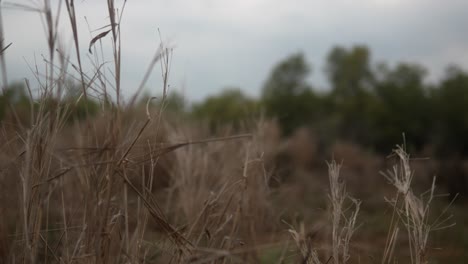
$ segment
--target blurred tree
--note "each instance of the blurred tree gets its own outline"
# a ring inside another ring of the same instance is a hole
[[[10,109],[10,107],[14,107],[17,114],[25,114],[29,113],[30,104],[29,103],[29,99],[26,93],[26,89],[24,83],[17,82],[11,84],[2,91],[0,97],[0,120],[3,120],[6,116]],[[17,113],[21,111],[23,113]]]
[[[441,155],[445,155],[449,153],[457,153],[465,156],[468,155],[468,74],[455,66],[451,66],[446,71],[445,77],[441,82],[438,89],[433,90],[434,109],[436,109],[432,118],[435,124],[435,136],[434,140]]]
[[[310,72],[310,68],[305,59],[303,53],[297,53],[290,56],[276,65],[272,70],[269,77],[264,84],[262,92],[262,102],[267,115],[271,117],[277,118],[282,128],[284,134],[288,135],[299,126],[304,125],[309,123],[312,114],[318,100],[317,96],[308,85],[306,80]]]
[[[185,113],[187,106],[186,100],[183,94],[177,91],[171,91],[167,97],[166,98],[165,105],[165,109],[170,112],[180,114]]]
[[[306,79],[310,72],[310,68],[305,59],[303,53],[297,53],[290,56],[276,65],[272,70],[268,79],[267,79],[263,88],[262,95],[265,100],[272,99],[283,96],[294,96],[302,94],[305,91],[309,89]]]
[[[67,121],[79,120],[83,120],[90,116],[94,116],[99,110],[99,103],[95,100],[92,99],[94,95],[89,94],[86,100],[82,95],[82,88],[81,84],[71,79],[67,79],[64,83],[65,92],[62,97],[58,99],[53,98],[49,98],[44,102],[50,102],[50,106],[55,105],[51,102],[57,102],[55,104],[61,109],[66,116]],[[49,109],[54,111],[53,108]]]
[[[166,113],[175,114],[179,115],[186,114],[187,110],[187,103],[186,99],[183,94],[175,90],[171,90],[166,96],[164,100],[164,110]],[[152,98],[156,100],[150,100],[153,96],[147,92],[145,92],[138,101],[138,105],[145,108],[149,100],[149,106],[160,107],[163,99],[163,95],[158,95],[154,98]]]
[[[372,84],[373,76],[370,66],[370,53],[367,47],[363,46],[356,46],[349,50],[339,46],[331,50],[327,58],[327,62],[325,70],[328,75],[329,80],[332,86],[332,92],[337,99],[343,100],[355,96],[361,96],[362,90],[368,87]]]
[[[376,101],[369,113],[372,125],[372,136],[373,140],[372,144],[381,151],[386,152],[400,142],[404,133],[409,147],[413,147],[419,150],[428,142],[433,118],[429,92],[423,81],[427,71],[421,65],[401,63],[397,65],[393,70],[385,66],[380,68],[379,75],[383,77],[376,82],[374,90]]]
[[[220,95],[209,97],[201,103],[194,105],[192,113],[195,118],[208,120],[212,129],[214,129],[221,125],[232,124],[235,128],[239,128],[242,123],[255,115],[258,111],[258,103],[254,100],[244,95],[240,89],[234,88],[224,90]]]
[[[369,91],[370,91],[374,81],[373,73],[370,64],[370,53],[367,47],[363,46],[356,46],[349,50],[342,47],[336,47],[331,50],[327,58],[327,62],[325,70],[328,76],[331,86],[331,93],[330,95],[333,105],[331,113],[336,122],[337,127],[333,128],[338,131],[338,136],[346,140],[357,142],[363,144],[369,144],[370,138],[370,123],[368,119],[368,114],[373,104],[373,98]]]
[[[466,167],[463,162],[468,155],[468,73],[464,72],[461,68],[454,66],[448,67],[444,78],[436,88],[432,90],[435,111],[433,116],[434,124],[433,141],[441,166],[442,175],[441,182],[446,185],[448,191],[451,199],[459,195],[457,200],[468,199],[468,177]]]

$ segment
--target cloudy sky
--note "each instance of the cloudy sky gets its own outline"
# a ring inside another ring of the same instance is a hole
[[[468,0],[291,0],[287,1],[273,0],[157,0],[127,1],[122,27],[123,77],[124,94],[128,97],[137,87],[159,43],[158,27],[164,40],[175,46],[171,70],[171,87],[183,92],[191,100],[200,100],[208,95],[217,93],[226,87],[240,87],[252,96],[258,95],[262,85],[273,65],[290,54],[299,51],[304,52],[313,69],[311,83],[325,90],[327,83],[323,71],[323,63],[329,50],[336,45],[348,47],[357,44],[365,44],[371,49],[373,62],[385,61],[393,64],[400,61],[421,63],[430,71],[429,81],[435,81],[443,75],[444,69],[448,64],[457,64],[468,70]],[[3,21],[6,43],[13,43],[7,53],[9,79],[32,78],[26,62],[33,64],[35,56],[38,61],[41,54],[46,54],[44,32],[39,14],[8,8],[3,8]],[[87,0],[76,0],[83,53],[87,50],[88,42],[100,31],[89,33],[85,15],[93,30],[108,24],[106,1]],[[147,90],[157,94],[161,88],[160,72],[156,71],[147,86]],[[60,28],[61,38],[65,45],[71,46],[70,30],[67,29],[68,21],[64,19]],[[41,7],[40,0],[23,0],[26,5]],[[122,1],[117,1],[117,5],[121,6]]]

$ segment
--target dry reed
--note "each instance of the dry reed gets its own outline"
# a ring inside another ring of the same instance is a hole
[[[37,6],[13,5],[40,14],[45,26],[48,51],[44,66],[34,65],[39,91],[35,96],[27,81],[31,110],[29,123],[23,124],[16,118],[12,125],[2,124],[0,181],[3,189],[14,195],[2,197],[0,228],[0,263],[260,263],[263,251],[283,245],[280,262],[287,260],[288,243],[279,226],[280,214],[273,204],[275,192],[271,183],[274,154],[280,148],[275,140],[268,136],[273,131],[262,122],[248,134],[235,135],[229,134],[214,139],[200,127],[178,124],[176,120],[166,120],[164,116],[172,49],[164,43],[160,44],[135,95],[127,103],[122,99],[121,84],[121,24],[126,2],[118,9],[113,0],[107,0],[108,29],[96,34],[89,44],[92,69],[84,69],[74,0],[64,0],[74,42],[75,60],[66,54],[58,33],[63,1],[42,0]],[[307,234],[305,225],[301,225],[299,231],[289,230],[301,254],[303,263],[348,263],[351,255],[351,240],[357,227],[357,218],[361,203],[348,195],[340,173],[341,166],[332,161],[328,172],[330,188],[329,199],[330,234],[331,244],[323,254]],[[434,196],[434,184],[425,203],[411,192],[411,175],[406,154],[400,149],[396,152],[401,160],[401,167],[386,175],[401,197],[391,202],[396,215],[391,227],[382,263],[391,263],[399,233],[397,218],[403,221],[409,237],[412,263],[426,263],[429,232],[444,227],[448,219],[439,219],[428,225],[429,204]],[[137,107],[137,98],[157,63],[161,63],[163,82],[158,107],[151,107],[149,99],[144,109]],[[72,110],[82,101],[87,102],[92,98],[100,98],[100,112],[92,118],[86,105],[86,120],[69,122]],[[79,83],[80,93],[73,103],[61,103],[67,94],[67,80],[70,76]],[[8,84],[4,59],[8,46],[4,44],[0,8],[0,64],[4,89]],[[102,42],[111,37],[113,71],[107,74],[103,66],[105,61]]]

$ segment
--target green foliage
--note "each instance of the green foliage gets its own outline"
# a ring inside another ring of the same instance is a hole
[[[303,53],[298,53],[290,56],[276,65],[273,69],[263,88],[262,96],[265,100],[274,99],[284,96],[284,97],[297,96],[303,93],[309,89],[306,79],[310,72],[310,68],[305,59]]]
[[[339,137],[355,142],[368,143],[370,139],[368,133],[370,124],[368,114],[374,104],[373,99],[369,91],[374,79],[370,66],[370,53],[366,46],[356,46],[348,50],[342,47],[336,47],[332,49],[327,58],[326,71],[328,75],[331,86],[330,98],[333,105],[329,112],[335,120],[334,126],[329,129],[336,130]]]
[[[447,69],[445,78],[440,84],[438,89],[435,89],[432,96],[434,101],[433,106],[435,110],[432,117],[434,121],[436,136],[434,140],[439,151],[444,154],[450,152],[458,154],[468,155],[468,74],[457,67],[451,67]]]
[[[195,118],[200,119],[208,120],[212,129],[214,129],[220,125],[231,124],[238,128],[244,121],[249,119],[258,113],[258,103],[254,100],[246,96],[238,89],[231,88],[223,91],[222,93],[216,96],[209,97],[201,103],[194,105],[192,114]]]
[[[453,151],[468,156],[468,141],[465,136],[468,132],[468,74],[455,67],[449,69],[444,80],[440,84],[431,86],[423,82],[427,72],[424,67],[416,64],[401,63],[392,68],[384,64],[377,67],[372,67],[370,52],[365,46],[356,46],[349,49],[338,47],[332,49],[327,58],[326,72],[330,80],[331,88],[329,92],[321,94],[316,93],[306,81],[311,70],[302,53],[293,54],[275,66],[263,87],[261,101],[267,115],[278,120],[286,136],[298,127],[306,125],[314,128],[321,142],[330,142],[339,138],[361,144],[379,152],[386,152],[400,142],[404,133],[410,149],[418,151],[427,145],[435,145],[440,154]]]
[[[391,67],[381,63],[377,68],[372,66],[370,50],[364,46],[357,46],[349,48],[336,47],[331,50],[327,58],[325,70],[330,80],[331,90],[318,92],[307,81],[312,70],[303,53],[295,53],[281,61],[273,67],[263,86],[260,99],[256,100],[245,95],[238,89],[229,89],[189,108],[185,99],[180,93],[172,92],[165,99],[165,112],[208,121],[212,129],[220,125],[231,124],[237,129],[246,121],[263,113],[278,120],[284,135],[289,135],[300,126],[307,126],[313,129],[321,144],[330,144],[338,139],[350,141],[360,144],[376,151],[385,153],[401,141],[403,132],[410,150],[420,150],[427,145],[434,146],[440,155],[454,152],[463,156],[468,156],[468,74],[457,67],[449,67],[441,83],[430,85],[424,82],[426,69],[418,64],[401,63]],[[51,111],[58,107],[68,120],[80,120],[98,113],[100,106],[93,100],[78,99],[81,93],[81,87],[68,80],[64,85],[66,89],[60,100],[52,97],[42,100],[45,111]],[[23,84],[15,83],[8,87],[0,97],[0,120],[13,117],[10,113],[12,107],[20,119],[29,121],[31,106],[38,108],[37,104],[31,103]],[[140,104],[146,106],[149,96],[141,99]],[[161,95],[157,100],[151,101],[152,106],[160,103]]]
[[[59,100],[58,104],[62,109],[68,112],[64,112],[68,121],[79,120],[83,120],[87,118],[87,115],[94,116],[99,110],[99,103],[92,99],[88,95],[88,100],[81,96],[82,92],[82,88],[80,84],[76,83],[72,80],[67,80],[65,86],[67,90],[65,95],[63,99]]]
[[[38,113],[39,108],[45,113],[54,112],[58,107],[59,111],[57,113],[61,116],[65,117],[67,121],[80,120],[86,119],[87,115],[92,116],[96,114],[99,110],[99,104],[95,101],[91,99],[86,100],[79,97],[80,93],[80,88],[76,86],[73,82],[67,82],[67,90],[63,98],[59,99],[49,95],[47,98],[41,98],[40,104],[31,100],[26,93],[26,86],[22,83],[13,83],[7,87],[0,97],[0,121],[12,115],[12,109],[15,113],[15,116],[19,118],[19,121],[26,124],[31,121],[31,107],[35,109],[34,113]]]
[[[302,53],[297,53],[292,55],[279,63],[273,69],[269,77],[266,81],[262,91],[262,103],[268,116],[277,118],[283,130],[284,134],[288,135],[298,127],[309,122],[311,118],[311,113],[314,112],[315,102],[318,101],[318,98],[307,83],[306,79],[309,75],[310,69]]]
[[[188,112],[188,104],[184,95],[177,91],[170,91],[164,99],[164,107],[163,109],[166,114],[175,115],[185,116]],[[149,101],[150,106],[158,108],[161,107],[161,103],[163,100],[163,95],[158,95],[153,98],[149,93],[145,93],[142,97],[138,102],[139,107],[146,107]]]
[[[29,100],[26,94],[25,84],[21,83],[13,83],[8,86],[5,90],[1,92],[0,99],[0,121],[4,119],[9,112],[10,112],[12,106],[17,111],[25,110],[26,114],[29,110]],[[21,109],[16,109],[19,107]]]
[[[343,100],[355,96],[360,96],[363,89],[369,86],[372,82],[373,78],[373,74],[370,67],[370,53],[367,47],[363,46],[356,46],[349,50],[342,47],[336,47],[332,49],[327,58],[326,72],[332,85],[332,91],[335,97]]]
[[[403,132],[408,143],[416,149],[421,149],[428,140],[430,135],[433,116],[432,117],[431,99],[428,93],[428,88],[424,85],[423,80],[426,73],[425,69],[418,65],[410,64],[399,64],[393,69],[382,69],[383,80],[377,81],[374,88],[376,103],[373,109],[369,114],[372,124],[373,145],[379,149],[389,149],[394,147],[395,143],[402,139]]]
[[[187,110],[187,103],[185,97],[180,93],[176,91],[172,91],[167,97],[165,103],[165,109],[170,112],[175,113],[181,114],[186,112]]]
[[[69,115],[68,120],[82,120],[86,119],[87,115],[92,116],[94,116],[99,110],[99,104],[95,101],[90,99],[86,100],[83,97],[80,101],[72,100],[69,101],[70,106],[69,107],[70,112]]]

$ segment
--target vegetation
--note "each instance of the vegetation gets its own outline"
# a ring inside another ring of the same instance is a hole
[[[443,172],[447,163],[442,159],[420,164],[407,154],[434,145],[434,154],[447,156],[452,152],[462,161],[466,150],[463,136],[467,129],[465,96],[468,77],[462,70],[451,68],[439,85],[428,85],[423,82],[424,70],[419,66],[408,64],[372,69],[368,49],[360,45],[349,50],[339,47],[332,50],[328,58],[327,69],[332,86],[329,92],[318,93],[307,81],[310,67],[301,53],[294,54],[274,67],[264,86],[260,99],[249,98],[238,89],[230,89],[189,108],[181,95],[167,91],[171,49],[161,44],[148,70],[160,62],[163,79],[162,95],[156,97],[144,96],[137,102],[141,89],[127,102],[121,97],[121,44],[125,39],[119,32],[123,7],[116,7],[114,1],[108,0],[109,29],[94,33],[89,49],[95,54],[104,40],[112,43],[112,80],[101,71],[101,65],[109,64],[109,60],[95,55],[92,69],[83,69],[81,60],[85,57],[79,45],[74,1],[65,0],[66,12],[74,37],[74,61],[68,60],[57,41],[60,9],[45,0],[40,15],[44,17],[49,54],[44,55],[48,62],[37,77],[44,84],[32,89],[29,83],[8,85],[3,64],[2,94],[0,98],[0,263],[7,263],[370,263],[403,263],[461,262],[468,260],[465,250],[467,228],[461,224],[452,234],[449,228],[457,220],[464,222],[467,213],[449,214],[447,200],[435,200],[438,195],[431,165]],[[393,158],[385,159],[378,153],[387,153],[401,138],[401,131],[406,134],[406,144],[395,148]],[[0,56],[8,52],[1,41]],[[453,185],[461,187],[462,175]],[[332,160],[344,160],[343,167]],[[379,170],[384,171],[382,177],[376,177]],[[218,130],[224,125],[233,129]],[[140,86],[144,88],[146,76]]]
[[[237,90],[235,100],[229,100],[230,91],[209,98],[193,107],[197,117],[203,117],[215,120],[221,119],[226,121],[243,120],[249,105],[260,105],[263,113],[269,117],[276,118],[281,126],[284,135],[289,135],[298,128],[306,126],[317,130],[326,129],[328,135],[334,135],[333,140],[341,139],[354,142],[381,153],[385,153],[401,140],[403,132],[411,150],[420,151],[429,144],[439,150],[434,154],[451,153],[459,153],[465,157],[467,146],[463,135],[467,133],[468,105],[465,101],[468,96],[468,73],[454,66],[449,67],[444,78],[438,84],[427,84],[424,80],[427,71],[418,64],[401,63],[392,68],[382,63],[376,68],[371,68],[370,52],[365,46],[357,46],[349,50],[341,47],[334,48],[329,54],[326,68],[332,88],[327,92],[320,92],[307,82],[310,71],[310,67],[302,53],[293,54],[277,64],[265,82],[260,99],[256,102],[252,98],[240,100],[244,96]],[[214,116],[229,113],[221,118]],[[210,108],[217,109],[210,112]]]
[[[217,127],[228,124],[232,125],[236,128],[239,129],[243,122],[245,122],[258,116],[259,108],[258,102],[246,96],[238,89],[227,89],[220,94],[220,95],[207,98],[203,103],[193,105],[193,116],[196,118],[205,119],[209,120],[211,129],[213,130]]]

